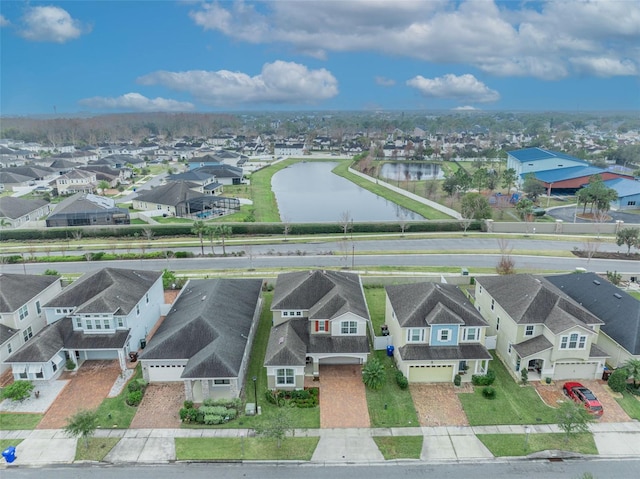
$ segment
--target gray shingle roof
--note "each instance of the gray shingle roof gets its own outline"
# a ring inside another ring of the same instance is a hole
[[[293,319],[272,328],[269,338],[264,361],[264,366],[301,366],[305,365],[308,339],[308,321],[305,319]]]
[[[0,313],[13,313],[43,292],[47,288],[60,279],[60,276],[40,275],[31,275],[4,273],[0,273]]]
[[[553,348],[553,344],[543,336],[540,335],[520,343],[511,345],[522,359],[549,349]]]
[[[640,302],[630,295],[594,273],[585,273],[581,274],[569,274],[553,276],[549,276],[545,278],[604,322],[600,329],[619,344],[632,355],[640,355]]]
[[[259,302],[262,283],[262,279],[209,279],[189,281],[172,307],[170,312],[149,342],[141,357],[142,360],[163,359],[188,359],[182,378],[231,378],[239,375],[243,357],[249,344],[248,338],[253,322],[254,314]]]
[[[162,272],[150,271],[140,271],[107,267],[84,275],[65,289],[57,296],[46,304],[47,307],[70,307],[77,308],[74,312],[80,314],[91,313],[111,313],[121,315],[128,315],[161,276]]]
[[[202,197],[203,194],[192,189],[200,186],[196,183],[185,181],[172,181],[164,185],[158,186],[150,190],[141,192],[135,200],[139,201],[172,206],[176,206],[181,203],[190,199]]]
[[[448,347],[425,347],[422,345],[406,345],[398,349],[402,359],[406,361],[417,360],[423,361],[428,360],[483,360],[492,359],[492,356],[484,346],[480,344],[465,344],[461,345]]]
[[[3,324],[0,324],[0,345],[4,344],[7,341],[18,333],[19,333],[19,330],[11,328],[8,327]]]
[[[580,326],[591,332],[590,325],[603,324],[601,320],[587,310],[543,277],[537,277],[527,274],[510,275],[476,278],[476,282],[484,288],[517,324],[543,324],[556,334],[565,331],[571,327]]]
[[[271,310],[309,310],[309,319],[331,319],[347,312],[351,312],[368,320],[369,316],[359,276],[353,273],[315,270],[279,274],[275,289]]]
[[[386,286],[385,290],[401,327],[422,327],[435,324],[462,324],[468,326],[487,326],[487,323],[457,286],[430,282],[415,283]]]
[[[14,197],[6,196],[4,197],[0,197],[0,217],[15,219],[19,218],[48,204],[48,201],[40,199],[33,199],[33,200]]]

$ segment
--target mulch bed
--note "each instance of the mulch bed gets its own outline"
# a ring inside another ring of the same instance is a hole
[[[640,253],[632,253],[628,255],[626,253],[614,252],[600,252],[590,253],[586,251],[578,250],[571,252],[576,256],[583,258],[589,258],[589,255],[593,259],[605,259],[628,260],[633,260],[640,261]]]

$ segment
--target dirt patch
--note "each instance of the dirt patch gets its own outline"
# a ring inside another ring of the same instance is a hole
[[[179,428],[181,423],[179,416],[179,411],[182,407],[185,399],[184,385],[181,381],[176,383],[154,383],[148,385],[143,398],[129,428],[135,429],[146,428]]]
[[[604,413],[598,422],[627,422],[631,420],[609,391],[604,386],[605,382],[600,380],[580,380],[579,382],[591,390],[603,405]],[[532,383],[540,396],[546,404],[554,408],[558,406],[558,403],[568,399],[561,390],[565,381],[557,381],[549,385],[537,381]]]
[[[458,397],[458,393],[469,392],[473,392],[473,385],[467,384],[460,387],[456,387],[452,384],[410,384],[410,390],[414,404],[418,413],[420,425],[424,427],[435,426],[468,426],[469,424],[461,403]]]
[[[320,365],[320,381],[313,381],[313,386],[319,387],[320,413],[321,428],[370,428],[370,419],[367,405],[365,388],[362,378],[362,367],[358,365]]]

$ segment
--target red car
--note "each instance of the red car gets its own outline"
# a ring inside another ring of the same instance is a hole
[[[579,404],[583,404],[587,411],[600,418],[603,414],[603,409],[602,405],[590,389],[587,388],[580,383],[576,382],[566,382],[563,387],[563,392],[569,397]]]

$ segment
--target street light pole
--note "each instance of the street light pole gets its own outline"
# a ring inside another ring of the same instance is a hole
[[[253,376],[252,381],[253,379],[254,388],[255,408],[255,414],[258,415],[258,405],[257,386],[257,377],[255,376]]]
[[[529,435],[531,431],[530,427],[529,426],[525,426],[525,440],[524,447],[525,451],[527,450],[528,446]]]

